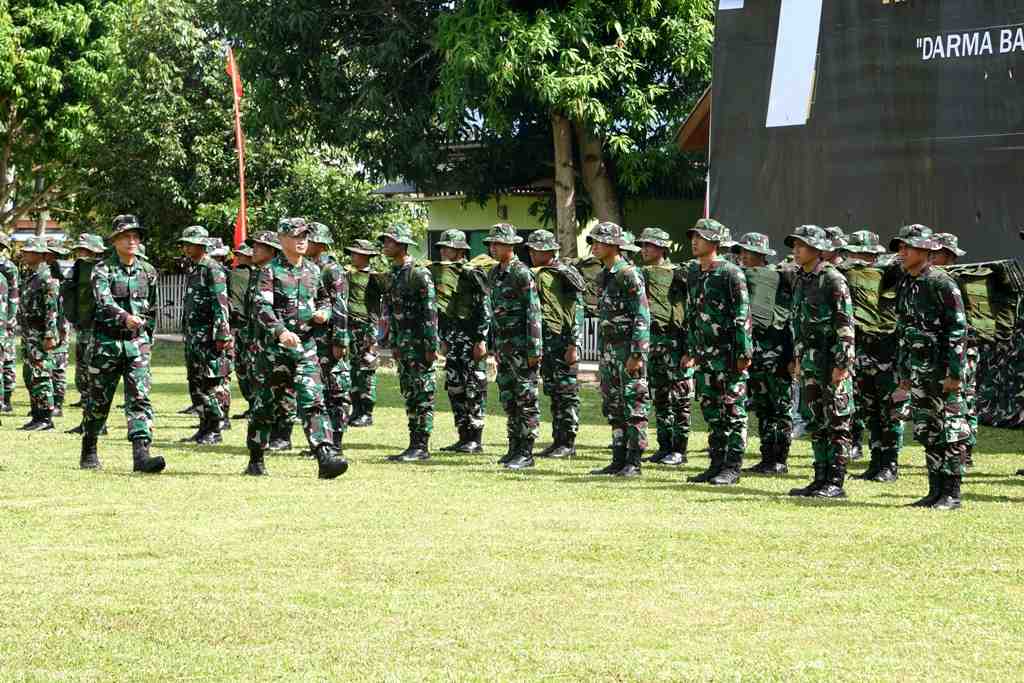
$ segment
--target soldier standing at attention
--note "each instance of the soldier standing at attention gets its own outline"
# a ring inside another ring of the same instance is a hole
[[[293,390],[311,450],[318,463],[318,477],[331,480],[345,473],[349,465],[335,447],[330,419],[326,413],[321,372],[312,331],[314,326],[326,324],[331,318],[330,304],[322,289],[320,269],[306,257],[309,227],[303,218],[284,218],[277,224],[281,250],[257,275],[257,307],[253,314],[257,367],[254,372],[255,400],[248,428],[249,465],[243,474],[258,476],[265,474],[264,454],[286,389]]]
[[[52,277],[57,281],[60,292],[58,322],[60,333],[60,342],[51,354],[53,365],[53,386],[54,400],[53,417],[63,417],[63,409],[67,387],[67,375],[70,329],[70,324],[67,318],[63,297],[65,278],[58,259],[66,257],[70,254],[70,250],[63,247],[58,239],[47,239],[48,252],[46,256],[46,261],[51,270]]]
[[[17,325],[20,296],[20,275],[17,265],[5,254],[10,248],[10,237],[5,233],[0,232],[0,274],[6,281],[8,295],[5,308],[0,311],[0,319],[7,325],[8,333],[0,348],[0,373],[2,373],[2,396],[0,396],[0,412],[9,414],[13,411],[11,400],[16,383],[15,329]]]
[[[482,270],[469,268],[465,262],[469,247],[464,232],[457,230],[444,231],[436,245],[440,248],[442,262],[455,269],[457,284],[447,314],[439,312],[439,330],[442,351],[445,356],[445,386],[452,408],[455,425],[459,435],[458,441],[440,450],[452,452],[481,453],[487,390],[486,358],[487,350],[486,344],[490,323],[490,303]]]
[[[186,368],[201,404],[198,431],[182,441],[206,445],[218,444],[222,441],[221,426],[226,417],[223,411],[226,379],[230,377],[231,367],[230,353],[234,343],[230,328],[230,308],[227,289],[227,276],[223,266],[208,255],[209,241],[207,230],[199,225],[185,228],[178,242],[190,264],[184,301],[183,320]]]
[[[19,310],[26,385],[31,399],[31,420],[19,429],[26,431],[49,431],[53,429],[52,414],[54,406],[53,373],[53,352],[61,344],[59,285],[46,261],[48,254],[52,254],[43,238],[31,238],[21,250],[21,258],[28,272],[21,292],[23,297]]]
[[[389,319],[388,337],[393,356],[398,366],[401,393],[404,397],[409,433],[409,447],[402,452],[388,457],[391,462],[413,462],[429,459],[429,440],[432,432],[436,385],[435,366],[439,341],[435,289],[429,269],[415,264],[407,249],[416,243],[409,225],[400,223],[391,226],[378,236],[383,254],[393,262],[387,296]]]
[[[845,498],[844,483],[852,443],[851,434],[854,409],[852,370],[855,354],[855,338],[852,300],[846,280],[833,266],[822,259],[822,255],[831,245],[824,230],[817,226],[800,226],[784,242],[793,249],[795,261],[801,268],[794,290],[793,311],[795,354],[792,372],[801,380],[801,400],[812,441],[815,474],[813,482],[806,487],[793,489],[789,493],[793,496],[831,498]]]
[[[372,241],[359,239],[344,249],[350,258],[350,264],[346,269],[349,285],[349,305],[351,396],[353,411],[348,427],[365,427],[373,424],[373,412],[376,400],[376,372],[379,362],[377,337],[380,320],[380,305],[383,289],[381,285],[383,275],[371,272],[370,259],[380,253]]]
[[[579,427],[579,386],[577,381],[579,352],[582,346],[585,281],[578,271],[558,258],[558,244],[553,234],[546,230],[537,230],[530,234],[527,244],[538,290],[542,314],[542,337],[543,341],[541,371],[544,394],[550,397],[552,420],[552,444],[540,453],[539,457],[566,458],[575,454],[575,443]]]
[[[710,465],[703,473],[690,477],[687,481],[717,485],[733,485],[739,481],[747,435],[747,372],[753,357],[752,323],[746,279],[741,269],[718,255],[719,245],[731,240],[727,228],[714,219],[700,219],[688,233],[696,261],[690,263],[687,272],[687,290],[685,333],[680,334],[683,351],[682,367],[691,367],[695,364],[696,391],[709,432],[708,441]]]
[[[80,468],[98,469],[97,438],[106,422],[118,383],[124,379],[128,436],[133,445],[133,471],[158,474],[166,467],[164,457],[151,455],[153,411],[149,396],[151,385],[151,321],[155,312],[156,271],[136,255],[145,232],[133,215],[121,215],[114,219],[111,237],[114,253],[96,264],[91,273],[96,312],[88,369],[92,379],[85,405]]]
[[[897,291],[898,335],[899,342],[897,363],[901,390],[910,392],[911,408],[915,439],[924,445],[929,475],[929,494],[911,506],[945,510],[961,508],[960,490],[971,434],[963,395],[968,329],[962,296],[959,287],[949,274],[931,263],[931,255],[943,248],[927,226],[915,224],[903,227],[890,244],[890,251],[898,248],[905,276]]]
[[[90,392],[89,387],[91,379],[88,370],[88,365],[95,314],[95,302],[93,296],[91,282],[91,274],[97,260],[105,251],[102,238],[97,235],[82,233],[74,246],[75,260],[68,278],[64,281],[64,292],[63,297],[66,315],[75,328],[75,385],[80,397],[71,407],[82,407]],[[82,434],[83,430],[81,421],[78,426],[70,429],[67,433]]]
[[[684,271],[669,260],[668,254],[671,244],[669,234],[657,228],[646,228],[635,242],[640,248],[644,265],[641,271],[651,312],[650,353],[648,375],[656,416],[658,451],[649,458],[649,462],[665,465],[676,466],[686,462],[691,418],[691,404],[693,396],[693,369],[681,366],[682,350],[679,339],[685,316],[686,283]]]
[[[640,476],[643,452],[647,446],[647,434],[649,393],[646,367],[650,341],[650,311],[642,277],[637,269],[623,260],[619,252],[625,243],[621,227],[611,222],[601,222],[593,228],[587,238],[592,251],[605,267],[601,275],[603,284],[598,303],[600,364],[599,368],[602,396],[602,411],[612,428],[612,463],[595,471],[590,474],[629,477]]]
[[[231,314],[231,326],[234,343],[233,348],[235,374],[238,379],[240,390],[248,405],[252,403],[253,388],[249,379],[249,366],[251,362],[248,352],[247,328],[249,323],[245,309],[245,296],[252,278],[252,262],[253,250],[251,245],[245,243],[234,249],[234,264],[228,275],[228,289]],[[242,413],[231,417],[243,420],[249,416],[250,409],[248,408]]]

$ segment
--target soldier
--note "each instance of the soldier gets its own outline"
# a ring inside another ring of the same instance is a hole
[[[95,313],[95,301],[93,297],[91,282],[91,274],[97,260],[106,250],[101,237],[87,233],[82,233],[74,246],[75,260],[68,278],[64,282],[63,298],[66,315],[75,328],[75,385],[80,397],[78,402],[71,404],[71,407],[82,407],[90,392],[89,388],[91,379],[88,370],[89,357]],[[66,431],[68,433],[83,434],[82,422],[77,426]]]
[[[700,219],[688,233],[695,260],[689,264],[687,272],[688,293],[684,331],[679,334],[683,352],[682,367],[693,367],[695,363],[696,391],[709,432],[708,441],[710,465],[703,473],[690,477],[687,481],[717,485],[733,485],[739,481],[747,435],[747,372],[753,357],[752,324],[746,280],[742,270],[719,256],[718,251],[722,243],[731,241],[727,228],[714,219]]]
[[[248,331],[249,321],[245,308],[245,297],[252,278],[253,248],[249,243],[243,243],[234,250],[234,264],[228,275],[228,289],[231,314],[231,326],[234,343],[233,349],[235,374],[238,380],[240,390],[248,405],[252,403],[253,388],[250,381],[249,367],[251,359],[248,353]],[[250,410],[248,407],[243,413],[231,416],[232,418],[243,419],[249,416]]]
[[[444,312],[439,305],[439,330],[442,352],[445,356],[445,386],[452,408],[455,425],[459,436],[458,441],[440,450],[454,452],[481,453],[487,391],[486,357],[490,320],[490,304],[483,271],[466,265],[466,259],[469,249],[465,234],[458,230],[445,230],[437,244],[440,249],[442,262],[451,269],[456,281],[453,288],[452,301]],[[435,277],[435,285],[439,287],[440,283]]]
[[[221,427],[225,419],[223,394],[231,371],[230,353],[234,343],[230,328],[230,308],[227,289],[227,275],[223,267],[208,254],[210,242],[207,230],[199,225],[185,228],[178,242],[190,264],[184,301],[183,320],[186,368],[201,404],[200,421],[196,433],[182,440],[208,446],[222,442]]]
[[[392,352],[398,366],[401,393],[404,397],[409,433],[409,447],[402,452],[388,457],[391,462],[411,462],[429,459],[429,439],[432,431],[436,383],[435,366],[439,341],[435,289],[429,269],[416,265],[408,252],[409,246],[416,244],[409,226],[400,222],[387,228],[378,238],[383,254],[393,262],[387,296],[389,321],[388,338]]]
[[[311,450],[318,463],[318,476],[322,479],[333,479],[347,472],[348,463],[335,446],[330,418],[326,411],[320,365],[317,359],[313,327],[327,323],[331,318],[330,302],[322,286],[320,269],[307,258],[309,225],[301,218],[285,218],[278,222],[278,236],[282,249],[258,274],[255,287],[257,308],[254,312],[255,365],[252,379],[256,390],[247,436],[249,463],[244,474],[258,477],[266,474],[264,455],[286,389],[293,390]],[[341,350],[335,347],[331,351],[338,357]]]
[[[2,362],[2,349],[9,336],[13,335],[14,331],[8,323],[1,315],[0,318],[0,362]],[[0,310],[7,310],[9,299],[9,294],[7,281],[6,277],[0,275]]]
[[[622,259],[632,265],[637,258],[642,249],[636,243],[636,239],[633,233],[629,231],[623,231],[622,236],[623,244],[620,250],[620,255]]]
[[[675,466],[686,463],[691,419],[691,406],[693,395],[693,369],[681,366],[682,352],[679,339],[683,324],[686,289],[685,272],[668,258],[671,243],[669,233],[657,228],[646,228],[635,242],[640,247],[644,266],[640,272],[643,279],[651,313],[650,358],[647,372],[656,412],[658,451],[648,459],[651,463]]]
[[[372,241],[359,239],[344,249],[350,258],[350,264],[346,269],[349,285],[349,310],[351,381],[351,400],[353,412],[349,423],[349,427],[365,427],[373,424],[373,412],[376,400],[376,372],[379,362],[377,336],[380,320],[380,304],[383,291],[381,274],[373,273],[370,267],[370,258],[380,253]]]
[[[897,365],[901,390],[910,392],[911,408],[915,439],[924,445],[929,475],[929,494],[911,505],[946,511],[961,507],[960,488],[971,433],[963,397],[967,330],[966,316],[960,289],[949,274],[931,264],[930,256],[943,248],[927,226],[915,224],[903,227],[890,244],[890,250],[899,250],[905,275],[897,291],[898,343]]]
[[[539,370],[543,351],[541,308],[537,287],[529,268],[518,259],[515,253],[515,245],[524,242],[511,224],[495,224],[485,239],[492,257],[498,262],[488,274],[492,320],[492,347],[497,363],[497,379],[500,399],[507,417],[508,451],[498,462],[513,471],[534,467],[533,447],[539,432],[540,413],[538,391]]]
[[[847,243],[844,231],[838,226],[825,227],[825,232],[830,248],[824,252],[822,260],[833,265],[837,265],[843,260],[842,252]]]
[[[61,344],[59,285],[46,261],[48,254],[52,254],[43,238],[31,238],[21,250],[21,258],[28,271],[22,289],[22,299],[19,312],[25,373],[25,383],[29,391],[31,402],[31,420],[19,429],[26,431],[49,431],[54,429],[52,414],[54,406],[53,372],[54,366],[53,353]]]
[[[322,285],[330,302],[331,316],[325,323],[314,328],[314,335],[324,383],[324,399],[332,424],[335,446],[340,448],[351,411],[350,389],[348,309],[349,287],[343,268],[326,249],[334,243],[329,228],[322,223],[312,222],[310,228],[308,258],[320,267]]]
[[[851,427],[854,405],[851,371],[854,360],[854,326],[852,300],[846,280],[823,256],[833,244],[819,226],[799,226],[784,241],[793,250],[795,261],[801,269],[794,287],[793,306],[793,322],[795,349],[792,372],[801,382],[801,407],[811,434],[815,475],[812,483],[805,487],[792,489],[788,495],[834,499],[845,497],[844,485],[851,444]]]
[[[51,237],[47,242],[48,252],[46,256],[46,261],[50,268],[52,276],[57,280],[61,295],[59,299],[59,315],[58,322],[61,335],[59,346],[50,353],[53,361],[53,382],[54,400],[53,417],[63,417],[63,409],[67,387],[67,373],[69,348],[70,324],[67,318],[63,298],[65,276],[59,261],[71,254],[70,250],[64,247],[61,241]]]
[[[6,281],[8,295],[5,308],[0,313],[0,320],[6,325],[8,333],[0,348],[0,374],[2,374],[2,396],[0,396],[0,413],[12,413],[11,401],[16,382],[15,329],[17,325],[17,316],[20,298],[20,275],[17,265],[3,253],[10,250],[10,237],[5,233],[0,232],[0,274]]]
[[[579,353],[582,346],[584,311],[583,294],[587,286],[578,270],[558,259],[558,244],[553,234],[545,229],[532,232],[527,242],[541,306],[542,322],[542,351],[541,374],[544,394],[550,397],[552,420],[552,444],[539,453],[539,457],[566,458],[575,454],[575,443],[579,427],[579,386],[577,381]]]
[[[118,383],[123,378],[125,385],[126,412],[128,423],[128,437],[133,447],[133,471],[158,474],[166,467],[165,458],[150,455],[153,413],[149,395],[151,387],[151,327],[155,309],[156,273],[152,266],[137,257],[137,251],[145,232],[133,215],[121,215],[114,219],[111,237],[114,253],[96,264],[91,273],[96,312],[89,358],[90,393],[84,403],[83,431],[80,466],[83,470],[101,467],[97,452],[97,438],[106,422]]]
[[[761,461],[745,471],[765,475],[780,475],[788,472],[788,459],[793,428],[792,416],[793,379],[789,366],[793,358],[794,342],[790,318],[781,312],[788,310],[791,300],[792,283],[788,273],[768,265],[767,258],[776,255],[766,235],[754,232],[745,234],[731,250],[738,255],[747,280],[752,312],[753,332],[753,359],[749,372],[748,389],[751,405],[759,423]]]

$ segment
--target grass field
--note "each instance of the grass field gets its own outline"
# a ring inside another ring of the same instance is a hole
[[[798,442],[788,478],[745,477],[737,487],[717,488],[682,483],[707,462],[698,452],[683,469],[646,468],[640,480],[614,481],[585,475],[608,458],[609,429],[600,420],[597,393],[586,389],[580,456],[570,462],[539,461],[537,469],[518,474],[501,471],[493,464],[504,451],[503,419],[492,398],[484,456],[437,454],[427,463],[395,466],[383,458],[405,446],[405,422],[394,375],[383,374],[375,427],[348,432],[349,473],[334,482],[317,481],[313,462],[294,454],[268,457],[269,478],[240,477],[246,462],[243,423],[218,448],[179,446],[196,420],[174,414],[187,403],[179,346],[164,343],[157,353],[153,392],[157,416],[156,451],[168,457],[168,470],[157,478],[133,475],[120,415],[100,444],[101,472],[78,471],[78,440],[61,433],[17,433],[28,399],[19,387],[15,417],[3,417],[0,470],[0,680],[919,680],[932,679],[1011,680],[1024,678],[1024,478],[1015,478],[1024,444],[1021,434],[986,429],[965,489],[965,509],[954,514],[903,508],[927,488],[921,448],[908,447],[901,481],[887,485],[850,482],[845,503],[794,500],[784,492],[810,478],[809,443]],[[447,400],[439,393],[434,448],[454,438]],[[702,449],[706,439],[699,422],[690,451]],[[74,426],[79,412],[71,409],[59,426]]]

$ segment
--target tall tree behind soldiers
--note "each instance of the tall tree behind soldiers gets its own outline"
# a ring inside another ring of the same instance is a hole
[[[349,423],[349,427],[365,427],[373,424],[373,413],[376,401],[376,373],[379,363],[377,336],[380,323],[380,308],[386,274],[372,272],[370,258],[380,253],[372,241],[359,239],[344,249],[351,259],[346,271],[349,284],[350,374],[352,413]]]
[[[10,237],[5,233],[0,232],[0,275],[5,279],[8,293],[5,306],[0,312],[0,318],[8,329],[8,334],[0,346],[0,384],[2,384],[2,395],[0,395],[0,412],[9,414],[13,411],[11,400],[16,384],[16,333],[20,295],[20,274],[17,266],[7,255],[10,249]]]
[[[21,328],[25,383],[29,391],[31,406],[31,420],[20,428],[25,431],[48,431],[53,429],[52,414],[54,406],[53,375],[53,353],[61,344],[59,283],[52,275],[51,269],[45,258],[51,253],[43,238],[32,238],[21,250],[21,257],[27,269],[27,273],[22,292],[23,298],[19,311],[19,323]]]
[[[248,350],[248,316],[245,306],[245,299],[252,277],[252,267],[253,247],[245,242],[234,250],[234,264],[228,274],[228,288],[232,333],[234,341],[233,350],[235,374],[238,380],[240,392],[248,405],[245,411],[230,417],[239,419],[248,418],[252,401],[253,389],[250,379],[250,366],[251,360]]]
[[[84,408],[84,403],[90,394],[91,377],[88,368],[95,314],[95,302],[92,291],[91,274],[97,260],[106,251],[102,238],[95,234],[82,233],[74,246],[75,261],[65,282],[62,295],[66,316],[75,329],[75,385],[80,397],[78,401],[70,406]],[[66,433],[83,434],[83,421],[78,426],[68,429]]]

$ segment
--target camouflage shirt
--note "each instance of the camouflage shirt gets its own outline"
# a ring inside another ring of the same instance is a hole
[[[8,298],[9,294],[7,281],[5,277],[0,276],[0,307],[6,308],[8,304]],[[13,332],[6,320],[0,318],[0,341],[6,340]]]
[[[409,353],[414,357],[423,357],[428,353],[437,353],[439,342],[436,297],[433,281],[428,268],[416,264],[408,257],[401,265],[393,266],[387,296],[389,322],[388,343],[404,357]]]
[[[600,348],[617,345],[628,345],[629,353],[646,358],[649,348],[651,323],[649,303],[641,274],[636,267],[621,259],[615,262],[610,268],[606,267],[602,274],[602,285],[597,305],[598,331]]]
[[[752,323],[746,279],[741,268],[723,259],[717,259],[710,270],[704,271],[697,260],[688,263],[685,332],[681,342],[684,354],[693,358],[699,366],[709,370],[734,369],[738,358],[753,359]]]
[[[943,371],[946,376],[963,380],[967,333],[967,323],[961,291],[951,276],[941,268],[927,265],[918,276],[906,274],[897,289],[898,339],[898,367],[900,380],[911,380],[913,370]]]
[[[834,369],[852,370],[855,356],[855,332],[852,299],[847,281],[833,265],[821,260],[811,272],[800,270],[794,285],[793,302],[793,326],[795,342],[795,354],[801,365],[801,370],[825,372]]]
[[[282,254],[277,254],[258,274],[255,285],[258,296],[254,313],[254,327],[259,340],[271,345],[277,344],[282,333],[287,331],[298,335],[303,342],[311,341],[314,324],[311,319],[320,311],[330,314],[330,303],[322,286],[320,270],[311,260],[304,258],[295,266]]]
[[[231,340],[230,319],[230,310],[227,287],[227,276],[223,267],[208,255],[204,255],[200,261],[192,263],[187,274],[187,283],[184,301],[183,324],[185,336],[194,343],[206,343]]]
[[[347,347],[349,342],[348,319],[348,309],[349,289],[348,280],[342,267],[332,255],[323,252],[316,261],[321,271],[321,282],[330,303],[331,315],[327,324],[317,327],[315,335],[320,343],[336,346]]]
[[[0,321],[7,322],[8,330],[13,334],[17,319],[20,297],[20,276],[17,266],[9,259],[5,257],[0,257],[0,274],[5,279],[8,294],[5,307],[0,313]]]
[[[94,330],[98,341],[123,341],[137,339],[152,331],[155,322],[156,270],[142,259],[136,258],[130,266],[123,263],[115,252],[94,266],[91,276],[96,315]],[[131,331],[124,324],[130,315],[143,319],[145,323],[143,330]]]
[[[543,345],[542,332],[542,314],[537,286],[528,267],[513,256],[509,264],[496,264],[488,274],[492,319],[492,346],[500,353],[521,355],[527,358],[541,358]]]
[[[19,311],[19,322],[25,339],[42,340],[52,340],[59,345],[61,334],[59,316],[59,283],[52,275],[50,267],[45,263],[41,263],[28,274],[22,289],[23,298]]]

